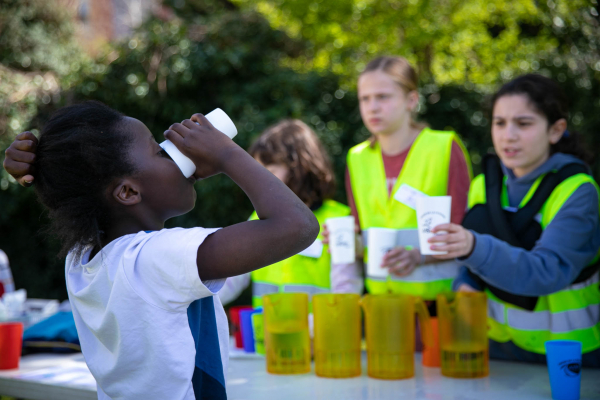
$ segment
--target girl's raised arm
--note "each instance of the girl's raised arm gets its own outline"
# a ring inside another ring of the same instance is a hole
[[[195,178],[200,179],[222,172],[229,176],[249,197],[260,219],[255,221],[248,221],[226,227],[212,234],[199,246],[197,260],[199,274],[202,280],[219,279],[242,274],[274,263],[298,253],[313,243],[319,232],[319,224],[313,213],[289,188],[230,139],[217,131],[203,115],[195,114],[191,120],[187,120],[180,124],[174,124],[165,134],[186,156],[190,157],[197,167]]]

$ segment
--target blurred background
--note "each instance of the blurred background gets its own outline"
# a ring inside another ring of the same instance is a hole
[[[594,153],[600,144],[600,6],[597,0],[264,0],[0,0],[0,164],[6,148],[18,133],[26,129],[38,134],[48,116],[61,106],[88,99],[98,100],[145,123],[161,143],[163,131],[172,123],[221,106],[234,120],[240,132],[235,141],[245,148],[269,125],[284,117],[301,118],[315,130],[332,156],[338,180],[337,200],[344,201],[343,174],[347,149],[368,137],[359,115],[355,79],[370,59],[380,55],[404,55],[419,71],[421,82],[419,116],[433,128],[457,130],[470,151],[476,174],[483,155],[492,151],[487,97],[502,83],[523,73],[536,72],[560,81],[572,102],[568,129],[582,132]],[[16,287],[27,289],[29,297],[65,299],[64,260],[57,259],[58,243],[39,232],[47,225],[47,214],[35,199],[33,190],[20,187],[0,168],[0,248],[9,256]],[[247,219],[253,209],[243,192],[226,177],[219,176],[197,184],[198,200],[193,212],[169,221],[167,226],[223,226]],[[592,165],[597,180],[600,176],[600,163]]]

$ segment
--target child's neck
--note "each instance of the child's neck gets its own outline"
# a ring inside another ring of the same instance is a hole
[[[140,221],[132,219],[126,219],[112,225],[106,232],[106,234],[101,241],[101,248],[95,247],[91,250],[90,259],[91,259],[104,247],[114,240],[129,234],[134,234],[143,231],[156,231],[164,228],[164,221]]]
[[[389,156],[395,156],[407,150],[412,144],[420,132],[420,128],[414,128],[408,125],[389,135],[378,135],[377,137],[382,153]]]

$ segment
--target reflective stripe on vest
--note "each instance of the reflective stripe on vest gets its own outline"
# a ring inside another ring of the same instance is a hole
[[[468,154],[458,136],[453,132],[434,131],[426,127],[418,136],[412,145],[390,196],[388,190],[381,150],[377,141],[372,147],[367,140],[349,150],[347,161],[353,195],[363,233],[375,227],[396,229],[403,231],[413,230],[415,239],[417,226],[416,213],[414,209],[394,199],[394,195],[402,185],[407,185],[429,196],[440,196],[447,195],[448,179],[451,152],[453,143],[457,143],[462,149],[470,173],[470,163]],[[375,280],[367,277],[366,286],[370,293],[394,292],[414,295],[434,300],[438,293],[451,290],[452,278],[440,277],[436,279],[424,272],[428,279],[418,278],[414,280],[402,279]],[[418,247],[418,239],[413,243],[400,239],[398,245]],[[365,250],[365,261],[368,257],[368,238]]]
[[[535,309],[531,311],[503,302],[486,289],[488,297],[489,338],[499,342],[511,341],[525,350],[540,354],[545,354],[544,341],[557,339],[570,340],[579,340],[582,344],[582,352],[586,353],[600,348],[600,293],[599,288],[600,274],[596,273],[586,281],[571,285],[564,289],[546,296],[540,296]],[[585,174],[578,174],[566,179],[557,186],[540,210],[541,218],[540,224],[544,230],[573,193],[582,185],[588,183],[593,184],[598,192],[598,187],[593,178]],[[478,204],[485,204],[485,177],[481,175],[473,180],[469,193],[469,209]],[[535,182],[518,207],[522,207],[531,199],[543,176],[540,176]],[[501,198],[502,207],[508,207],[508,197],[504,185]]]
[[[253,281],[252,286],[253,296],[262,296],[267,294],[271,294],[279,292],[279,288],[278,285],[271,284],[267,283]]]
[[[261,295],[282,292],[304,292],[310,295],[329,292],[331,287],[330,276],[331,272],[330,257],[327,246],[324,246],[320,258],[315,258],[298,254],[274,264],[252,272],[251,277],[253,284],[253,304],[256,308],[262,304]],[[346,216],[350,214],[350,209],[346,206],[332,200],[325,200],[320,208],[313,212],[322,227],[325,221],[330,218]],[[249,219],[257,219],[256,212]],[[317,239],[322,240],[321,232]]]
[[[488,316],[501,324],[506,325],[511,328],[524,331],[538,331],[548,330],[553,333],[567,333],[571,331],[592,328],[600,321],[600,303],[596,304],[591,304],[586,307],[558,312],[553,313],[549,310],[531,312],[518,308],[512,308],[506,307],[506,314],[504,304],[493,299],[488,299]],[[596,288],[600,280],[600,274],[597,273],[586,281],[568,287],[565,291],[572,290],[579,290],[588,287],[592,287]]]

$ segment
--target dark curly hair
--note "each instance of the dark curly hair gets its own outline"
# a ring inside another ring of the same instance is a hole
[[[268,128],[264,132],[251,146],[247,152],[265,165],[274,164],[283,164],[290,170],[287,185],[308,207],[313,207],[332,197],[335,189],[335,179],[330,160],[323,146],[312,129],[303,122],[296,119],[286,119]]]
[[[114,179],[134,173],[134,167],[128,156],[128,149],[132,139],[123,128],[124,116],[120,113],[101,103],[92,101],[82,103],[62,108],[52,115],[42,130],[37,151],[35,180],[34,187],[41,203],[48,209],[51,222],[47,232],[56,235],[63,245],[58,257],[64,257],[69,251],[73,251],[78,255],[89,245],[100,246],[105,232],[110,223],[110,218],[105,192],[108,186]]]
[[[493,113],[493,109],[497,100],[502,97],[508,95],[526,95],[536,111],[545,116],[550,126],[561,118],[568,119],[568,100],[562,88],[553,80],[538,74],[526,74],[515,79],[503,85],[494,95],[491,100],[490,112]],[[551,145],[550,151],[552,155],[557,152],[574,155],[589,164],[593,161],[593,156],[587,149],[580,134],[576,132],[569,131],[568,135],[564,135],[556,144]]]

